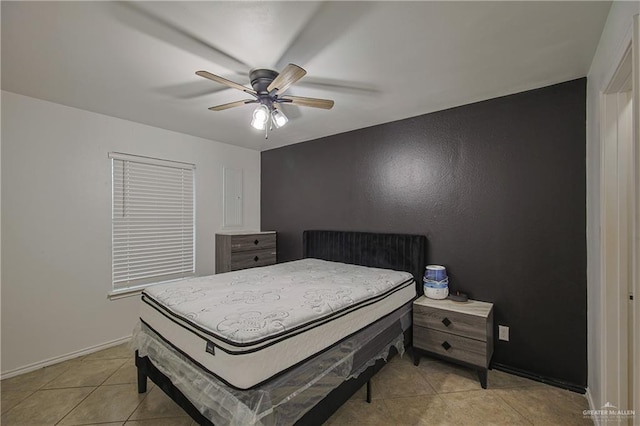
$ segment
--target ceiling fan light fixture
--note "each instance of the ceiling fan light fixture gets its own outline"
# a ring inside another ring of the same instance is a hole
[[[269,111],[266,105],[260,105],[255,109],[253,113],[253,117],[251,122],[251,126],[258,130],[264,130],[269,117]]]
[[[267,139],[268,132],[276,128],[280,128],[287,124],[288,119],[282,110],[277,109],[281,103],[288,103],[292,105],[325,109],[330,109],[335,105],[333,100],[294,96],[282,97],[286,90],[307,74],[304,69],[294,64],[289,64],[280,72],[268,69],[254,69],[250,71],[249,76],[252,89],[246,86],[205,71],[197,71],[196,75],[241,91],[252,96],[255,99],[247,99],[214,106],[208,109],[212,111],[221,111],[249,104],[259,104],[254,111],[250,125],[257,130],[263,130]]]
[[[284,126],[288,121],[288,119],[282,111],[275,109],[272,112],[271,117],[274,124],[276,128],[280,128]]]

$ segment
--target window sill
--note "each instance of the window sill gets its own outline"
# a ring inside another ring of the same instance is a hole
[[[122,290],[109,292],[107,296],[108,300],[116,300],[140,295],[145,288],[150,285],[144,285],[146,286],[141,286]]]
[[[189,279],[195,276],[190,276],[171,280],[145,284],[120,290],[113,290],[106,295],[109,300],[116,300],[135,296],[139,296],[145,288],[151,287],[160,284],[165,284],[171,282],[177,282]]]

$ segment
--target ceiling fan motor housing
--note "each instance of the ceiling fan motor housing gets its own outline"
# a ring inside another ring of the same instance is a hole
[[[252,87],[256,91],[258,95],[269,95],[267,88],[271,83],[278,75],[279,73],[276,71],[268,69],[254,69],[250,71],[250,79]]]

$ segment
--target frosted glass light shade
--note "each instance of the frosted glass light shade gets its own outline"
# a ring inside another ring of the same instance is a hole
[[[276,109],[272,112],[271,117],[272,115],[272,120],[276,128],[280,128],[285,125],[288,121],[288,119],[285,114],[281,111]]]
[[[258,130],[264,130],[264,129],[269,117],[269,112],[268,108],[264,105],[259,105],[253,113],[253,117],[251,122],[251,126]]]

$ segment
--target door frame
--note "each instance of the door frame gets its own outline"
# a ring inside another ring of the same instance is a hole
[[[632,50],[633,64],[632,77],[633,121],[634,155],[633,159],[635,175],[632,190],[635,197],[632,237],[632,278],[633,304],[634,308],[632,313],[633,329],[632,353],[633,371],[633,396],[632,407],[635,411],[636,420],[640,422],[640,194],[640,76],[640,15],[634,15]]]
[[[601,339],[600,400],[603,404],[610,402],[622,409],[634,410],[640,416],[640,304],[638,300],[640,296],[640,211],[640,120],[638,112],[640,104],[640,21],[637,14],[617,57],[618,61],[610,73],[600,93],[600,246],[600,279]],[[621,94],[630,88],[632,110],[626,118],[629,122],[627,134],[618,135],[620,107],[628,98]],[[628,189],[627,194],[612,193],[611,179],[615,177],[618,184],[618,172],[625,173],[624,167],[629,167]],[[622,167],[618,161],[618,137],[631,139],[629,157],[622,159]],[[611,196],[617,208],[611,210]],[[611,155],[612,143],[617,155]],[[613,279],[608,279],[612,272],[617,276]],[[632,293],[634,301],[628,300]],[[620,280],[629,284],[620,285]],[[621,199],[623,208],[619,209]]]

